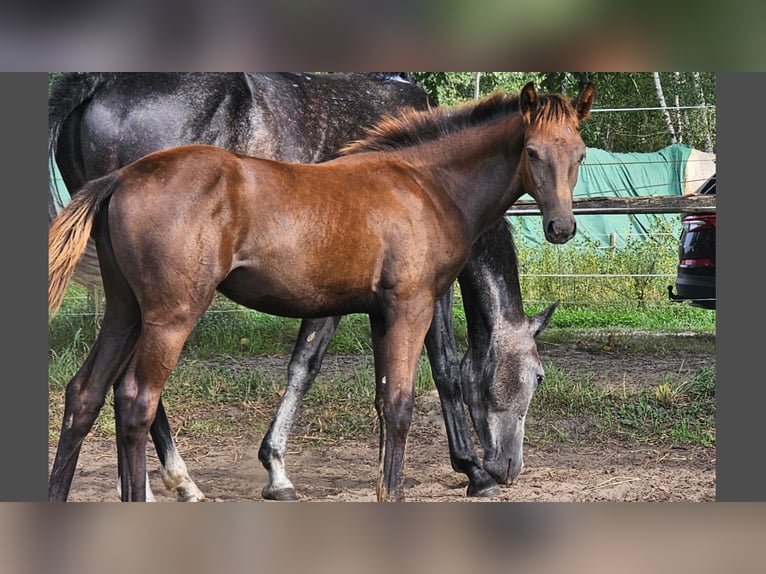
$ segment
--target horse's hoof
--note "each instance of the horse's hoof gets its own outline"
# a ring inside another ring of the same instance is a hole
[[[194,491],[182,491],[178,490],[176,496],[177,502],[201,502],[206,500],[205,496],[200,490]]]
[[[295,490],[292,488],[277,489],[279,490],[267,491],[265,488],[262,493],[263,498],[267,500],[282,501],[297,501],[297,496]]]
[[[498,486],[494,485],[483,487],[479,487],[469,484],[467,491],[467,497],[478,497],[491,498],[496,497],[500,495],[500,490]]]

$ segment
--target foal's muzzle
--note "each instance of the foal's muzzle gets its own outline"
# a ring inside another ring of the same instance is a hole
[[[574,217],[561,217],[549,221],[544,229],[546,240],[551,243],[556,244],[563,244],[573,238],[576,233],[576,222]]]

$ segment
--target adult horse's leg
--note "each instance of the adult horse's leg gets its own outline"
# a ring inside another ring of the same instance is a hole
[[[269,480],[262,492],[263,498],[273,500],[296,500],[295,488],[287,476],[284,460],[290,431],[303,398],[315,379],[320,369],[324,355],[341,318],[341,316],[321,319],[305,319],[301,323],[297,341],[288,368],[288,383],[274,418],[267,433],[262,442],[259,451],[259,459],[269,474]]]
[[[105,400],[107,389],[125,367],[127,359],[131,356],[138,334],[138,321],[126,315],[119,317],[107,309],[104,316],[99,334],[85,362],[67,386],[66,393],[64,418],[56,454],[49,481],[49,501],[66,501],[83,441],[92,427]]]
[[[499,495],[497,483],[484,469],[474,449],[463,402],[460,380],[461,375],[460,366],[454,335],[453,318],[453,288],[437,301],[432,322],[425,339],[426,348],[431,366],[433,378],[438,391],[448,438],[452,468],[467,475],[469,479],[467,496],[485,496],[490,497]]]
[[[414,399],[415,376],[426,333],[431,323],[435,303],[432,297],[423,295],[411,300],[400,300],[392,305],[393,293],[384,304],[383,317],[370,315],[371,330],[375,363],[376,391],[375,406],[378,414],[380,430],[379,470],[376,491],[378,501],[400,501],[404,499],[403,484],[403,467],[406,443],[412,418]]]
[[[164,484],[168,490],[175,491],[177,500],[181,502],[195,502],[204,500],[205,496],[190,477],[185,463],[176,447],[161,398],[160,398],[155,418],[150,428],[150,433],[156,449],[161,466],[160,471]],[[150,491],[147,484],[147,496]]]

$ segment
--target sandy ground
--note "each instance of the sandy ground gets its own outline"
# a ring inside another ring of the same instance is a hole
[[[617,441],[585,446],[564,443],[536,442],[533,436],[525,444],[525,468],[514,484],[502,487],[500,496],[491,501],[712,501],[715,497],[715,448],[666,445],[644,446]],[[375,501],[374,487],[377,470],[378,433],[330,444],[317,440],[292,441],[286,466],[301,501]],[[256,456],[261,436],[235,431],[229,435],[213,437],[204,445],[192,444],[181,435],[177,442],[193,477],[209,501],[262,501],[261,492],[268,476]],[[407,501],[488,501],[466,498],[467,478],[451,469],[446,438],[437,395],[430,393],[417,398],[405,465],[405,493]],[[668,373],[694,373],[699,366],[715,367],[715,355],[706,353],[679,353],[649,357],[579,348],[575,345],[545,345],[540,347],[543,361],[569,373],[589,373],[597,383],[622,386],[658,385]],[[115,445],[112,439],[89,436],[84,444],[70,494],[70,501],[117,501]],[[152,450],[148,455],[151,484],[158,501],[174,501],[176,497],[165,489],[159,476],[157,457]],[[325,370],[347,362],[348,358],[327,356]],[[51,464],[55,453],[55,441],[48,447]],[[272,367],[283,372],[285,361],[279,360]],[[265,361],[255,359],[263,369]]]

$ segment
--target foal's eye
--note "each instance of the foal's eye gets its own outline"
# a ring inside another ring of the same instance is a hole
[[[526,150],[528,157],[533,160],[537,160],[539,159],[539,155],[537,151],[531,147],[527,147]]]
[[[539,373],[536,377],[536,385],[538,386],[542,383],[544,379],[544,375],[540,374]]]

